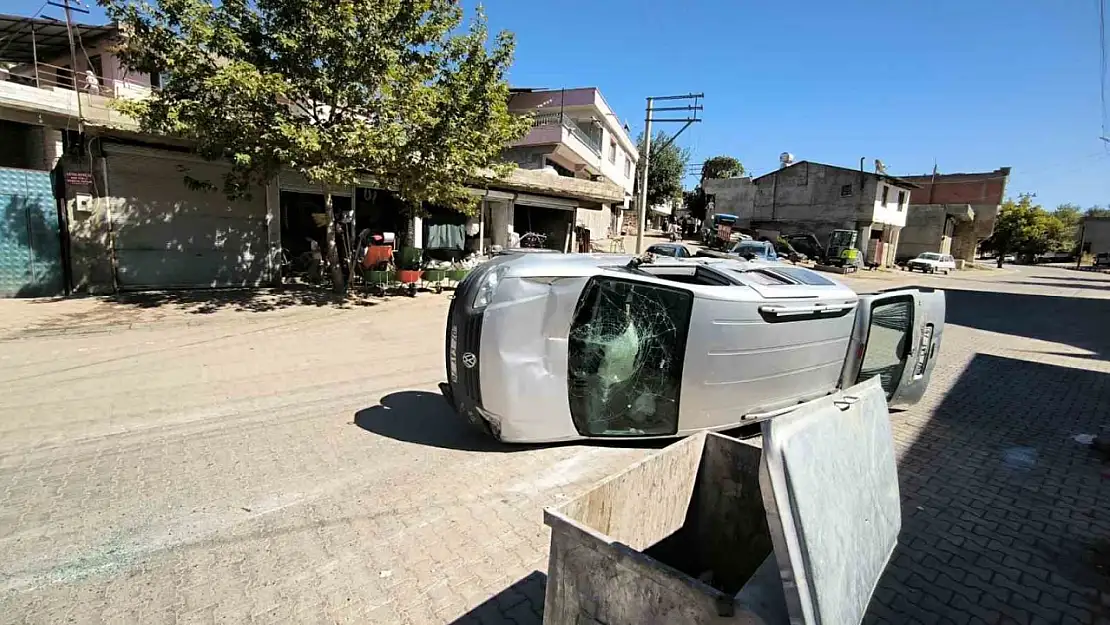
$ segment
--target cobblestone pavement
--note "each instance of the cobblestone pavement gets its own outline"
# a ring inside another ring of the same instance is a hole
[[[442,325],[448,299],[434,295],[338,306],[325,297],[297,294],[143,296],[120,301],[0,302],[0,623],[538,623],[541,619],[548,537],[540,511],[653,451],[637,445],[502,447],[472,432],[452,416],[433,389],[443,376]],[[904,536],[872,605],[869,622],[1109,623],[1110,467],[1073,436],[1109,432],[1110,277],[1045,267],[1003,271],[968,271],[945,279],[876,272],[849,279],[860,290],[913,282],[948,288],[949,315],[941,358],[925,401],[894,416],[904,503]]]

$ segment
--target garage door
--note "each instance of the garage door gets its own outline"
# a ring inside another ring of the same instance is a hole
[[[18,169],[0,168],[0,297],[25,297],[55,295],[61,292],[63,287],[63,274],[59,230],[59,222],[50,172]]]
[[[260,285],[268,276],[267,252],[268,246],[265,194],[261,188],[248,197],[230,201],[220,190],[226,166],[181,157],[171,152],[108,146],[109,195],[113,198],[111,220],[116,251],[118,281],[121,289],[208,288]],[[216,188],[199,188],[194,184],[186,185],[186,177]]]

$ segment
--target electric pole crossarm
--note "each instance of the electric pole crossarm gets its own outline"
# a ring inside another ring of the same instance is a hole
[[[636,254],[641,254],[643,250],[648,204],[648,184],[651,156],[652,122],[685,124],[656,149],[667,149],[691,124],[702,121],[697,113],[705,109],[701,102],[704,97],[704,93],[692,93],[684,95],[648,97],[645,119],[643,161],[641,165],[638,199],[638,226],[636,238]],[[688,117],[655,119],[653,113],[666,112],[687,111]],[[676,101],[679,100],[692,100],[694,103],[683,106],[654,107],[656,101]]]
[[[654,108],[652,112],[667,111],[689,111],[704,110],[704,106],[689,105],[691,106],[671,107],[664,107]]]
[[[682,95],[662,96],[658,96],[650,98],[653,101],[680,100],[683,99],[687,99],[704,98],[704,93],[692,93],[690,94]]]

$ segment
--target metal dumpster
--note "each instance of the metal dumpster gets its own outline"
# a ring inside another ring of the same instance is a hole
[[[896,543],[901,521],[896,467],[887,404],[877,377],[846,390],[802,405],[796,410],[762,423],[762,439],[756,444],[708,432],[686,438],[603,482],[574,500],[545,511],[545,521],[552,531],[544,620],[547,625],[740,624],[820,623],[837,625],[859,623]]]

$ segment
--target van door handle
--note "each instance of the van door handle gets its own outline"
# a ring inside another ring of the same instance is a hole
[[[781,306],[767,305],[759,307],[759,312],[765,314],[782,316],[803,315],[833,312],[839,312],[853,309],[857,305],[853,304],[829,305],[792,306]]]

